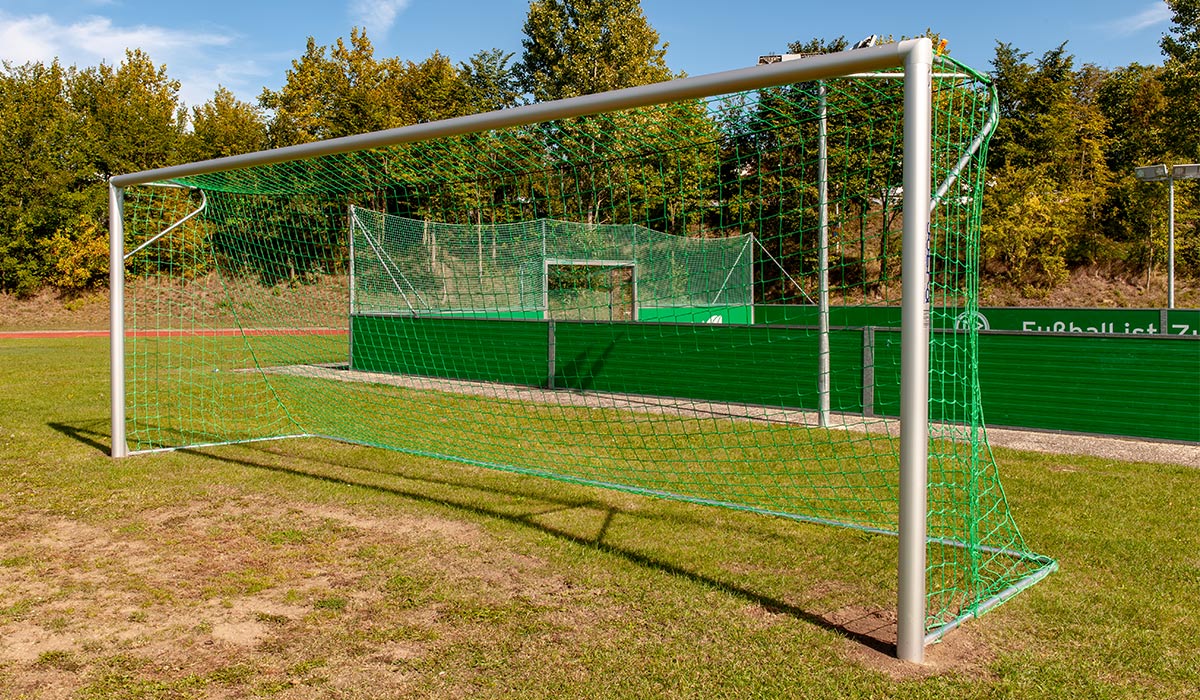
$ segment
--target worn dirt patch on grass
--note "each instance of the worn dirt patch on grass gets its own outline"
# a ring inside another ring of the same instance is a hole
[[[947,674],[954,674],[977,680],[991,680],[996,676],[988,670],[997,655],[970,626],[958,629],[937,643],[926,647],[924,664],[915,664],[899,660],[892,655],[896,637],[894,611],[891,615],[876,613],[859,613],[847,610],[846,615],[853,619],[852,625],[882,639],[890,640],[890,647],[878,648],[848,639],[843,652],[846,657],[867,668],[878,671],[897,681],[925,678]]]
[[[264,695],[291,698],[400,695],[467,696],[497,673],[496,665],[524,659],[548,659],[584,678],[589,672],[577,651],[614,645],[649,649],[676,643],[685,623],[647,618],[646,606],[620,597],[657,594],[607,588],[529,553],[469,520],[315,503],[214,488],[207,499],[127,513],[116,519],[90,522],[47,513],[20,512],[3,529],[18,536],[0,543],[0,600],[0,692],[25,692],[34,697],[66,697],[83,692],[103,697],[108,688],[151,688],[165,696],[238,697]],[[847,635],[841,656],[899,679],[945,673],[977,674],[987,650],[963,645],[963,633],[930,650],[930,663],[922,668],[900,663],[862,640],[894,640],[895,624],[891,613],[842,607],[817,611],[821,604],[837,606],[843,590],[834,583],[814,588],[794,603]],[[802,623],[794,614],[761,604],[732,604],[716,589],[701,607],[742,611],[727,623],[750,632],[771,634]]]
[[[238,664],[252,669],[257,683],[278,681],[289,697],[326,697],[334,686],[401,689],[406,674],[400,671],[454,645],[490,636],[512,616],[543,617],[546,627],[573,627],[579,620],[564,620],[561,594],[571,588],[535,557],[507,550],[476,524],[427,516],[374,516],[326,505],[275,502],[265,497],[221,497],[142,512],[109,527],[47,514],[22,513],[4,529],[23,535],[3,546],[3,614],[0,618],[0,661],[11,674],[7,688],[48,688],[51,681],[71,691],[104,681],[114,658],[137,661],[126,674],[167,688],[217,676]],[[69,671],[45,662],[70,658]]]

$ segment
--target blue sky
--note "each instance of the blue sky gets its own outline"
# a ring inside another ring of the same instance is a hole
[[[528,0],[457,2],[453,0],[293,0],[289,2],[206,0],[188,3],[138,0],[0,0],[0,59],[16,62],[60,58],[65,64],[90,65],[120,62],[126,47],[141,47],[183,84],[182,97],[191,106],[208,100],[218,83],[253,101],[264,87],[280,88],[291,60],[301,56],[308,35],[327,45],[357,26],[365,26],[378,54],[420,61],[436,49],[459,62],[481,49],[496,47],[519,54]],[[892,0],[827,1],[785,0],[643,0],[643,10],[668,46],[667,61],[672,69],[694,75],[752,65],[760,54],[782,52],[790,41],[844,35],[853,42],[870,34],[916,35],[931,27],[949,40],[950,53],[978,69],[988,70],[997,39],[1037,56],[1065,41],[1078,62],[1113,67],[1131,63],[1156,64],[1163,60],[1157,42],[1171,24],[1165,0],[1003,0],[999,2],[958,2],[954,11],[935,9],[952,3],[903,3]]]

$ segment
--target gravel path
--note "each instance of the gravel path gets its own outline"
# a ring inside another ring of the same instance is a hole
[[[988,427],[987,432],[989,443],[994,447],[999,447],[1056,454],[1085,455],[1117,460],[1177,464],[1200,469],[1200,444],[1091,435],[1022,429]]]

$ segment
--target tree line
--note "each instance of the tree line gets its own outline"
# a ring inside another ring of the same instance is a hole
[[[310,37],[278,90],[265,88],[254,103],[243,101],[223,86],[204,104],[188,108],[179,99],[180,84],[144,52],[131,49],[118,66],[66,67],[57,62],[4,63],[0,76],[0,291],[28,295],[48,286],[70,293],[104,285],[107,273],[106,179],[116,174],[366,132],[671,79],[665,45],[642,13],[639,0],[532,0],[525,23],[521,55],[490,47],[457,64],[438,52],[419,62],[378,56],[363,30],[323,47]],[[1163,65],[1077,66],[1065,44],[1037,56],[999,42],[989,71],[1000,96],[1001,121],[988,154],[989,179],[985,201],[982,271],[986,277],[1014,284],[1035,296],[1063,283],[1074,267],[1096,265],[1117,274],[1163,266],[1166,246],[1166,187],[1138,182],[1131,171],[1138,165],[1200,161],[1200,0],[1169,0],[1174,20],[1161,42]],[[1200,276],[1200,192],[1193,181],[1176,186],[1177,273]],[[791,44],[793,53],[845,49],[845,40],[813,40]]]

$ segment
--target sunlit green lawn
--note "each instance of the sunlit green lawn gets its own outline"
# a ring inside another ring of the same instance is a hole
[[[888,660],[861,631],[893,597],[895,542],[886,537],[592,488],[327,441],[297,440],[108,459],[107,342],[96,340],[0,340],[0,697],[739,697],[1187,697],[1200,687],[1200,533],[1200,470],[997,450],[1010,504],[1031,548],[1059,559],[1061,571],[931,649],[928,669],[916,670]]]

